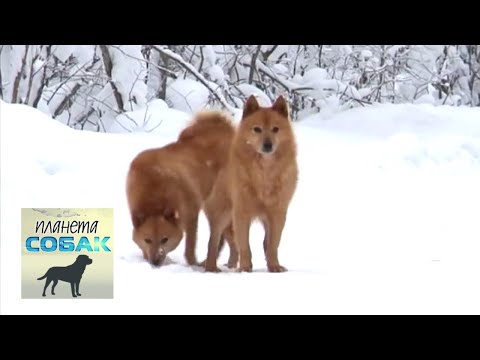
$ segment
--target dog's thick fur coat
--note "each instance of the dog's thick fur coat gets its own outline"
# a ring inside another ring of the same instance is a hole
[[[133,239],[143,252],[143,257],[153,265],[161,265],[168,253],[175,250],[186,233],[185,259],[189,265],[197,264],[195,253],[198,217],[205,200],[210,194],[219,171],[226,166],[230,147],[236,129],[230,120],[224,113],[213,111],[198,113],[191,124],[182,131],[176,141],[160,148],[143,151],[132,161],[128,174],[126,191],[133,228]]]
[[[240,257],[239,271],[252,272],[251,251],[249,241],[249,231],[251,222],[255,219],[259,219],[265,227],[264,248],[268,270],[272,272],[282,272],[287,270],[278,260],[278,249],[287,215],[287,211],[297,185],[298,170],[296,158],[296,143],[289,115],[288,106],[283,97],[279,97],[271,107],[260,107],[255,97],[251,95],[246,103],[241,121],[237,129],[232,144],[227,168],[221,171],[212,193],[207,202],[205,210],[210,221],[211,233],[205,267],[207,271],[218,271],[216,261],[221,236],[227,226],[233,221],[233,233]]]

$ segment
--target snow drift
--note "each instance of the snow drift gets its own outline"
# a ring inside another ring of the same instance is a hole
[[[125,196],[125,178],[130,161],[140,150],[163,145],[174,140],[191,116],[159,104],[149,109],[149,115],[162,118],[161,124],[149,133],[117,133],[128,130],[118,127],[110,134],[74,130],[30,107],[0,102],[1,136],[1,294],[2,311],[10,313],[236,313],[326,314],[429,313],[480,313],[480,292],[477,285],[480,271],[480,230],[478,226],[478,207],[480,203],[480,108],[435,107],[428,105],[381,105],[355,109],[327,116],[314,115],[295,125],[298,144],[300,176],[298,188],[290,208],[279,252],[280,259],[290,272],[282,274],[267,273],[262,250],[263,231],[257,223],[251,230],[254,273],[242,274],[226,271],[220,274],[207,274],[197,268],[187,266],[183,258],[183,244],[172,254],[168,265],[155,270],[142,260],[141,255],[131,239],[131,226]],[[113,207],[115,216],[115,298],[111,301],[45,301],[39,300],[21,301],[19,276],[20,262],[20,211],[21,207]],[[208,227],[203,216],[199,224],[198,259],[204,259],[208,238]],[[145,118],[145,111],[136,110],[139,119]],[[225,262],[227,254],[222,254],[220,265]]]

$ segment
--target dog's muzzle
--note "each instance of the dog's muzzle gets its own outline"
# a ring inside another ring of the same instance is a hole
[[[263,143],[262,148],[262,152],[266,154],[268,154],[272,152],[273,150],[273,145],[271,141],[267,141]]]
[[[157,254],[150,262],[152,266],[161,266],[163,263],[166,257],[166,253],[162,247],[158,252]]]

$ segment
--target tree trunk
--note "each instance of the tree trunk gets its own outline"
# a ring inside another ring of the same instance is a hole
[[[162,71],[160,71],[161,79],[161,84],[160,88],[158,92],[158,97],[163,100],[167,99],[166,98],[166,93],[168,76],[166,72]],[[167,69],[168,69],[169,62],[169,58],[162,53],[159,53],[160,58],[163,63],[163,67]]]
[[[18,98],[19,88],[20,82],[25,70],[26,63],[26,59],[30,45],[25,45],[25,51],[24,55],[22,59],[22,63],[20,71],[18,72],[16,77],[14,81],[12,96],[11,103],[16,103],[18,102]]]
[[[37,108],[39,102],[41,98],[43,91],[44,88],[47,84],[46,74],[47,70],[47,65],[46,63],[43,69],[42,76],[40,81],[40,85],[37,91],[37,93],[33,102],[32,106],[36,108]],[[51,54],[51,49],[52,45],[47,45],[46,48],[46,55],[45,62],[49,61]]]
[[[112,88],[113,92],[117,105],[118,108],[120,112],[125,112],[124,107],[124,105],[122,97],[117,88],[112,78],[112,71],[113,65],[110,54],[106,45],[100,45],[105,70],[109,79],[109,82]]]
[[[255,71],[256,71],[256,61],[260,52],[261,48],[262,45],[258,45],[257,49],[256,50],[252,56],[251,61],[250,71],[249,75],[248,84],[252,84]]]

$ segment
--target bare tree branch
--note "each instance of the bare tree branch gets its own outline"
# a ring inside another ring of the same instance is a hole
[[[69,94],[66,96],[64,98],[53,113],[53,118],[55,118],[61,114],[62,112],[68,108],[70,103],[72,99],[76,94],[80,88],[81,87],[80,83],[76,83]]]
[[[121,47],[113,45],[108,45],[113,48],[114,48],[120,52],[125,56],[144,63],[155,67],[159,70],[166,73],[173,78],[177,78],[177,74],[173,71],[167,68],[168,67],[163,67],[149,60],[142,58],[137,57],[127,53]],[[153,47],[150,44],[149,47]]]
[[[84,68],[86,67],[87,63],[85,63],[80,67],[72,74],[66,79],[62,81],[59,85],[53,92],[49,99],[47,100],[47,104],[51,104],[50,103],[58,91],[68,82],[73,79],[74,76],[78,73]]]
[[[151,133],[155,130],[163,123],[163,119],[159,121],[158,124],[153,127],[153,128],[146,130],[146,132]],[[148,124],[148,121],[147,122]]]
[[[259,61],[257,59],[256,65],[257,69],[262,73],[271,79],[279,84],[288,91],[291,92],[298,92],[304,90],[313,90],[313,88],[290,83],[280,78],[270,69],[265,65]],[[250,63],[244,61],[240,63],[246,67],[250,67]]]
[[[161,65],[148,60],[139,58],[129,54],[119,47],[114,45],[109,45],[112,47],[121,52],[123,55],[139,61],[144,62],[150,66],[152,66],[159,70],[162,75],[160,88],[157,92],[156,97],[165,100],[166,96],[166,92],[167,82],[168,77],[175,79],[177,78],[177,74],[169,69],[168,68],[168,57],[161,53],[159,53],[160,57],[163,62],[164,66],[159,66]],[[153,46],[149,45],[148,47],[150,48]]]
[[[121,112],[117,109],[114,108],[104,101],[94,96],[89,94],[85,94],[86,97],[90,98],[96,102],[100,103],[101,104],[110,110],[118,115],[121,115],[125,117],[135,125],[138,126],[137,122],[125,112]]]
[[[211,93],[220,103],[226,109],[233,113],[234,111],[233,107],[229,105],[226,101],[223,96],[219,95],[210,85],[207,81],[192,65],[185,62],[182,57],[168,49],[159,47],[154,45],[152,48],[166,56],[177,63],[199,80]]]
[[[262,53],[263,61],[266,62],[268,61],[268,59],[277,48],[280,45],[273,45],[270,49]]]
[[[80,116],[76,119],[74,121],[75,124],[79,124],[83,127],[88,118],[94,113],[95,109],[92,107],[90,107],[90,109],[80,114]]]

